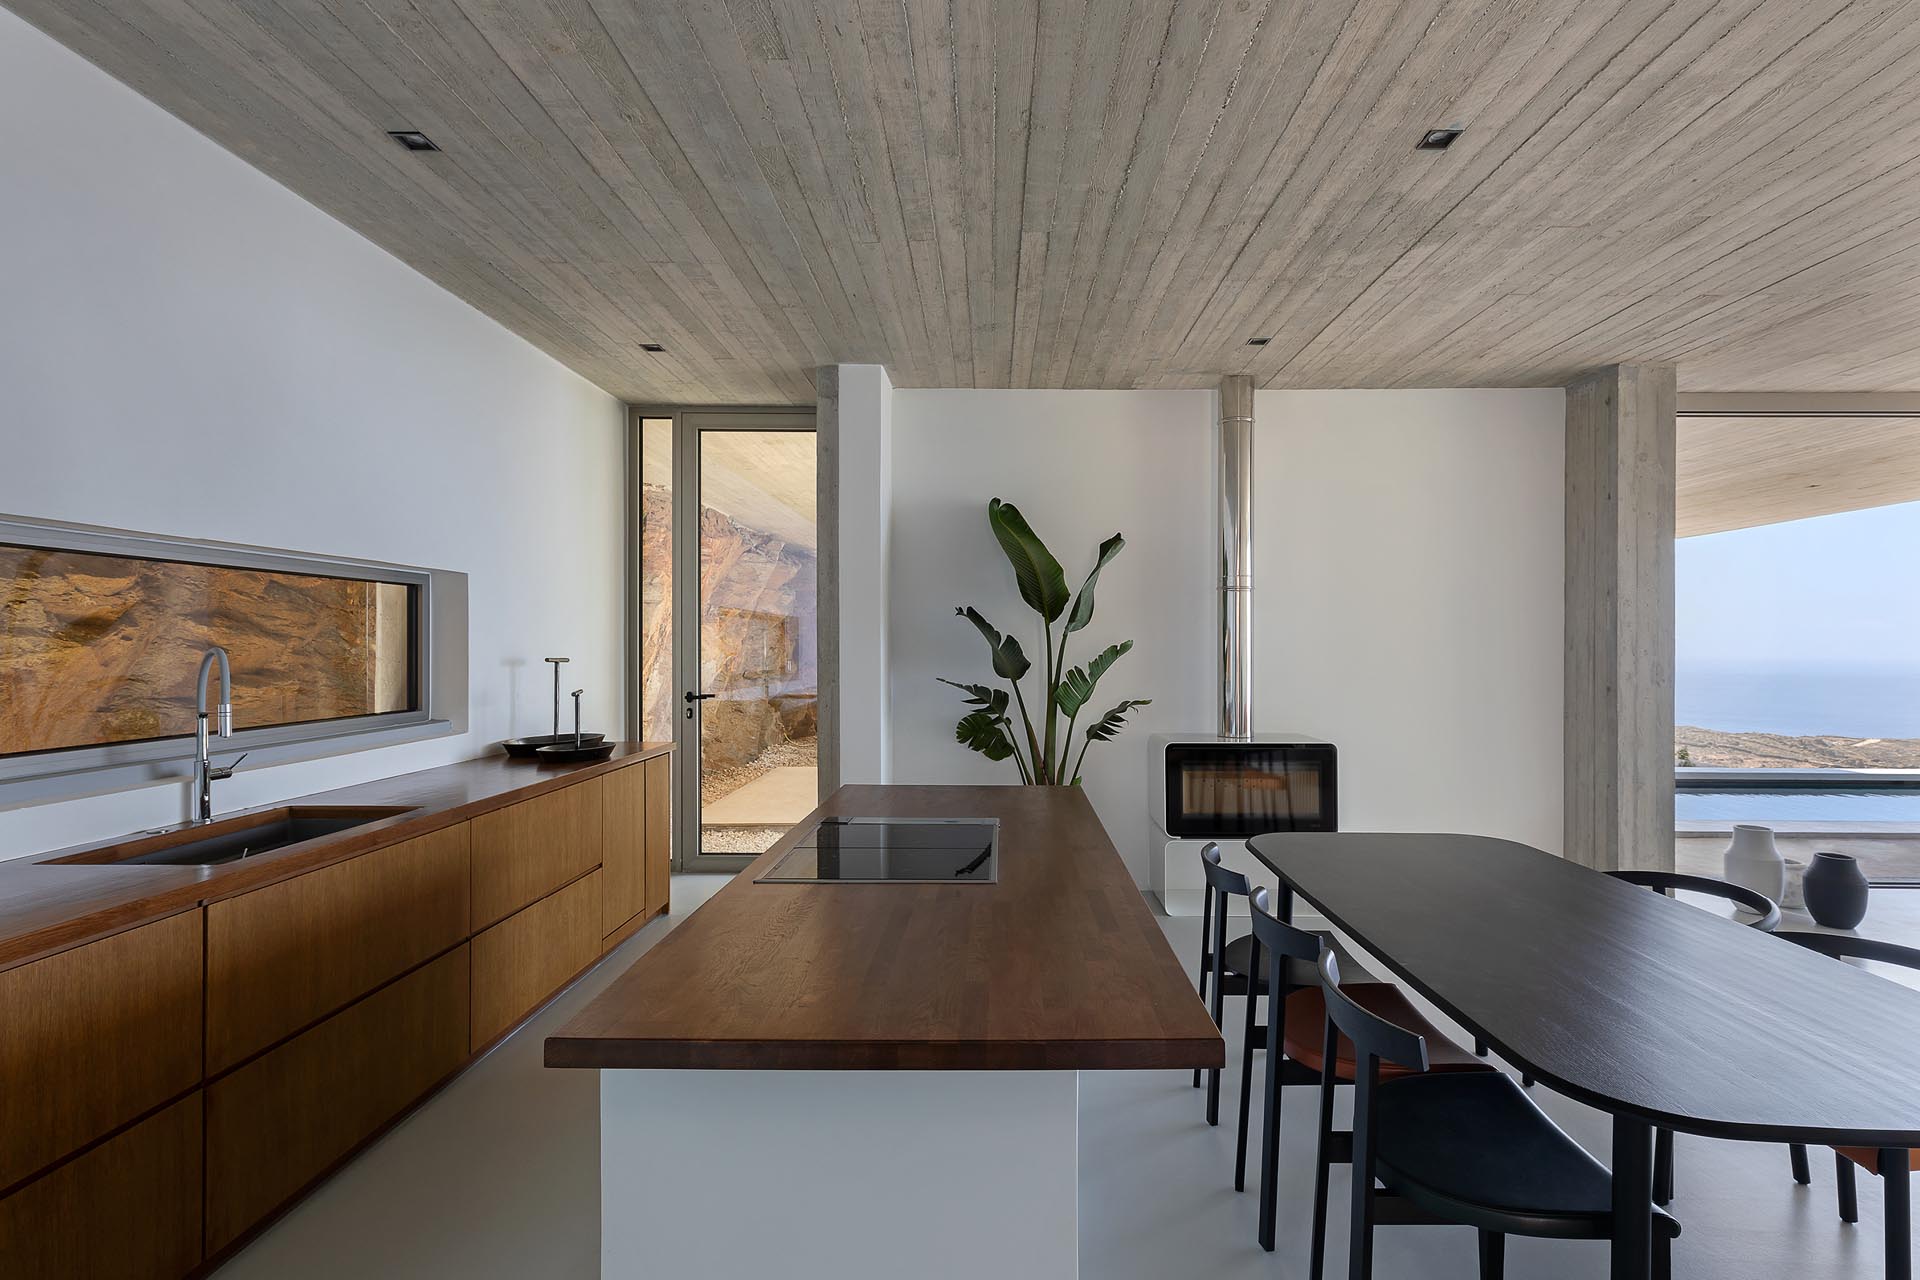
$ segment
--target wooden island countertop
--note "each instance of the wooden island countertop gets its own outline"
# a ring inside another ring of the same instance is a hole
[[[1052,1070],[1220,1067],[1225,1044],[1084,794],[1077,787],[845,786],[654,947],[545,1043],[549,1067],[831,1070]],[[1000,824],[998,883],[753,883],[822,816],[996,818]]]

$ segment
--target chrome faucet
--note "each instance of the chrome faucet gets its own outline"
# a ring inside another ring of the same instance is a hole
[[[210,646],[202,659],[198,674],[196,704],[196,762],[195,777],[197,796],[194,823],[211,822],[211,781],[229,779],[245,754],[235,759],[231,765],[221,767],[212,765],[209,753],[210,742],[208,694],[210,673],[216,662],[219,668],[221,692],[217,710],[217,726],[211,731],[222,737],[230,737],[234,733],[231,703],[231,671],[227,651],[219,646]]]

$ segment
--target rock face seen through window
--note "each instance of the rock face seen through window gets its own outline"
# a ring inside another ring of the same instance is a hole
[[[0,755],[182,736],[193,732],[196,677],[201,656],[210,645],[224,645],[232,656],[234,722],[241,728],[346,718],[414,709],[412,587],[398,584],[0,545]]]

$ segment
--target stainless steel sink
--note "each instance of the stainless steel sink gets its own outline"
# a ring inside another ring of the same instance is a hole
[[[221,865],[341,833],[411,811],[405,808],[301,806],[266,811],[207,824],[145,834],[128,841],[55,860],[61,863],[205,867]]]

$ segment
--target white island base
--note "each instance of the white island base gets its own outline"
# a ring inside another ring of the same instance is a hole
[[[1078,1077],[1075,1071],[921,1071],[609,1070],[601,1071],[602,1280],[695,1276],[715,1280],[978,1280],[983,1277],[1070,1280],[1078,1274]]]

